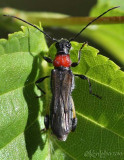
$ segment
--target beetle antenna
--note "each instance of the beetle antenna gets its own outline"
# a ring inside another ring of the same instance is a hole
[[[108,12],[112,10],[120,7],[121,6],[118,6],[111,8],[100,15],[96,18],[94,19],[90,22],[78,33],[72,38],[68,41],[72,41],[78,37],[89,25],[101,17]]]
[[[18,17],[10,15],[4,15],[2,16],[6,16],[14,18],[24,22],[25,23],[29,24],[28,25],[32,26],[37,29],[41,32],[46,36],[54,41],[58,42],[57,41],[55,38],[53,38],[45,32],[43,31],[35,25],[32,24]]]

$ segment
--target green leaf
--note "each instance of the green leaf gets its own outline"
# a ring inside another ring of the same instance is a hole
[[[60,142],[52,135],[50,130],[43,133],[39,131],[44,128],[43,120],[45,115],[49,109],[51,99],[50,86],[50,80],[45,80],[41,86],[47,93],[42,99],[37,99],[36,96],[41,94],[37,89],[33,83],[39,78],[50,74],[52,67],[47,65],[46,61],[42,61],[42,56],[46,54],[48,50],[42,33],[30,27],[28,29],[24,27],[22,32],[18,32],[10,35],[8,40],[0,40],[0,78],[0,137],[1,141],[0,146],[0,159],[4,160],[19,159],[27,159],[38,160],[51,159],[55,160],[62,159],[60,160],[83,159],[100,159],[102,158],[115,160],[124,158],[123,152],[124,144],[124,132],[123,128],[124,112],[123,106],[124,102],[124,74],[114,62],[103,56],[98,54],[98,50],[90,46],[86,46],[82,49],[80,65],[72,69],[73,73],[84,74],[90,78],[93,92],[103,97],[99,99],[89,94],[88,82],[78,78],[75,78],[75,89],[72,94],[74,100],[78,122],[77,130],[73,133],[70,133],[66,142]],[[71,57],[72,61],[77,61],[77,54],[82,44],[76,42],[72,42]],[[54,43],[50,48],[48,55],[54,58],[56,51]]]
[[[0,141],[1,139],[0,146],[1,150],[0,151],[0,159],[4,160],[15,159],[28,159],[27,151],[28,145],[27,147],[28,142],[26,133],[30,127],[28,127],[38,123],[37,128],[40,127],[38,122],[38,116],[43,110],[41,101],[36,98],[37,94],[34,90],[35,85],[34,84],[35,80],[39,73],[39,68],[41,68],[41,57],[39,57],[39,53],[42,54],[48,50],[44,38],[43,34],[37,30],[33,28],[24,28],[23,26],[23,31],[9,35],[9,40],[1,39],[0,42]],[[40,130],[36,130],[38,132],[40,135]],[[36,124],[35,127],[36,129]]]

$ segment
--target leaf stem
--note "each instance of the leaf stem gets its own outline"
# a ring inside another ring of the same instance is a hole
[[[96,17],[68,17],[64,18],[59,18],[61,19],[55,18],[36,18],[35,21],[39,20],[40,21],[41,21],[43,26],[68,26],[81,25],[85,25],[87,24],[95,18]],[[93,23],[94,24],[119,24],[124,23],[124,16],[119,16],[121,17],[103,17]],[[31,21],[32,21],[31,19],[33,18],[29,17],[27,18]]]

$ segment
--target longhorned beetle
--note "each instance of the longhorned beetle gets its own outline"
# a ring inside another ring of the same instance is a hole
[[[53,41],[55,41],[55,46],[57,50],[57,52],[54,60],[48,57],[43,57],[48,63],[52,63],[54,67],[51,72],[51,76],[42,77],[35,82],[36,85],[41,92],[45,94],[45,93],[38,85],[38,83],[40,83],[45,79],[50,77],[51,79],[51,86],[52,98],[50,106],[50,115],[46,115],[44,119],[44,122],[46,129],[48,129],[50,125],[52,132],[59,140],[64,141],[66,140],[68,135],[70,132],[75,130],[77,125],[77,121],[74,104],[71,94],[74,88],[74,76],[77,76],[81,78],[81,79],[88,80],[89,86],[89,93],[97,97],[97,98],[101,98],[101,97],[93,93],[92,92],[91,84],[89,80],[86,76],[77,74],[73,74],[70,68],[71,67],[77,67],[80,62],[81,51],[84,46],[87,43],[83,43],[78,53],[78,61],[76,62],[71,62],[70,55],[71,44],[70,42],[74,40],[92,23],[98,19],[111,10],[118,8],[119,6],[110,9],[103,13],[99,16],[86,25],[81,31],[72,38],[69,40],[61,38],[60,40],[55,40],[57,39],[53,38],[36,26],[22,19],[15,16],[7,15],[3,15],[6,16],[10,16],[10,17],[18,19],[36,28],[37,29]]]

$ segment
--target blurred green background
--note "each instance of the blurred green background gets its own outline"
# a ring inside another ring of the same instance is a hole
[[[65,0],[20,0],[22,1],[16,0],[3,0],[5,1],[0,1],[0,7],[10,7],[19,9],[27,11],[38,11],[43,12],[41,11],[54,12],[63,13],[68,14],[74,16],[88,16],[88,14],[93,5],[98,1],[94,0],[89,0],[91,1],[83,0],[76,0],[76,4],[75,1]]]
[[[47,0],[20,0],[22,1],[14,0],[6,0],[4,1],[0,1],[0,8],[9,7],[17,9],[26,11],[30,11],[49,12],[53,12],[62,13],[73,16],[88,16],[90,11],[93,6],[94,5],[95,5],[97,1],[95,0],[94,0],[87,2],[87,0],[77,0],[75,4],[75,1],[65,0],[51,0],[53,1]],[[49,29],[45,29],[48,33],[56,36],[56,38],[67,37],[65,38],[70,38],[72,35],[72,33],[66,31],[61,29],[60,31],[58,28],[53,28],[53,27]],[[7,38],[7,33],[5,32],[2,36]],[[83,40],[84,39],[79,40],[82,42]]]

